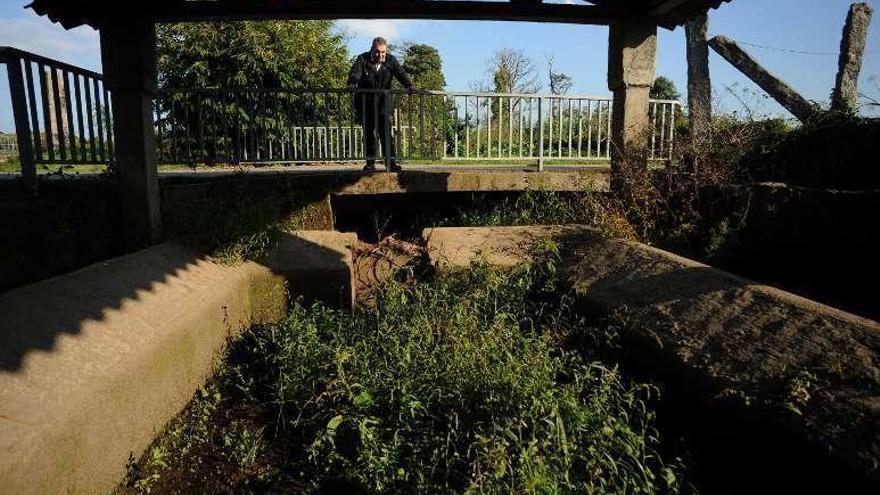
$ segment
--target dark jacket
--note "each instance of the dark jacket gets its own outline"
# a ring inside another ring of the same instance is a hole
[[[405,71],[402,66],[393,55],[387,53],[385,61],[378,70],[372,60],[371,53],[368,51],[358,56],[352,66],[348,80],[348,85],[355,85],[361,89],[391,89],[391,84],[392,76],[397,78],[400,83],[406,88],[412,88],[413,84],[409,76]]]
[[[377,71],[369,51],[358,56],[353,64],[349,74],[348,85],[363,89],[377,89],[386,90],[391,88],[392,77],[396,77],[405,88],[412,88],[413,84],[410,78],[401,65],[393,55],[387,53],[385,61]],[[368,119],[372,121],[373,109],[381,113],[385,113],[385,98],[380,94],[373,94],[355,93],[352,103],[358,120]]]

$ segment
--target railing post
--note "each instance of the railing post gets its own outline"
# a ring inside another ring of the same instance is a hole
[[[672,104],[672,116],[670,120],[670,126],[669,139],[667,159],[668,160],[667,164],[672,161],[673,155],[673,149],[675,137],[675,121],[680,107],[680,103],[676,102]]]
[[[392,161],[396,160],[396,157],[392,157],[391,150],[391,127],[392,105],[392,101],[391,90],[384,90],[384,104],[383,121],[382,125],[384,126],[383,141],[383,149],[384,161],[386,168],[390,167]]]
[[[35,161],[31,138],[31,129],[28,117],[28,111],[20,59],[9,55],[4,61],[6,62],[17,142],[23,184],[28,191],[35,195],[37,191],[37,181]]]
[[[544,161],[543,125],[543,97],[538,97],[538,108],[537,123],[539,132],[538,135],[538,153],[537,168],[538,172],[543,171]]]

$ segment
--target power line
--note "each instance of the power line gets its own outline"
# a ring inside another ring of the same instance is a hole
[[[824,52],[801,50],[796,49],[763,45],[744,41],[735,40],[740,44],[762,49],[798,54],[826,56],[839,56],[839,52]],[[879,50],[865,50],[865,53],[877,53]]]

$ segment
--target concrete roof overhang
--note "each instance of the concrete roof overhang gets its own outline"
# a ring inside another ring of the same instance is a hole
[[[541,0],[508,0],[490,1],[468,0],[152,0],[144,2],[121,2],[117,0],[34,0],[28,7],[69,29],[86,24],[98,29],[123,19],[148,19],[159,22],[283,19],[323,19],[360,18],[483,20],[521,21],[607,25],[614,22],[632,20],[650,23],[671,29],[697,15],[731,0],[582,0],[575,4],[545,3]]]

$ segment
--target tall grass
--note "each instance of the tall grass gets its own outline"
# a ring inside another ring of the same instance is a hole
[[[575,308],[573,295],[560,281],[552,258],[505,273],[481,264],[422,283],[391,281],[379,291],[376,308],[348,314],[321,307],[296,305],[282,323],[249,331],[234,344],[211,392],[201,394],[147,456],[131,486],[140,483],[140,489],[182,488],[180,472],[197,465],[202,472],[221,473],[202,477],[198,491],[267,491],[296,485],[296,491],[334,493],[670,493],[683,490],[680,470],[657,456],[658,436],[649,404],[657,392],[652,386],[624,381],[617,369],[586,358],[587,354],[566,350],[563,341],[605,340],[604,331],[587,327]],[[243,438],[241,421],[230,420],[230,411],[258,408],[261,421],[251,423],[248,446],[234,449],[223,438]]]

